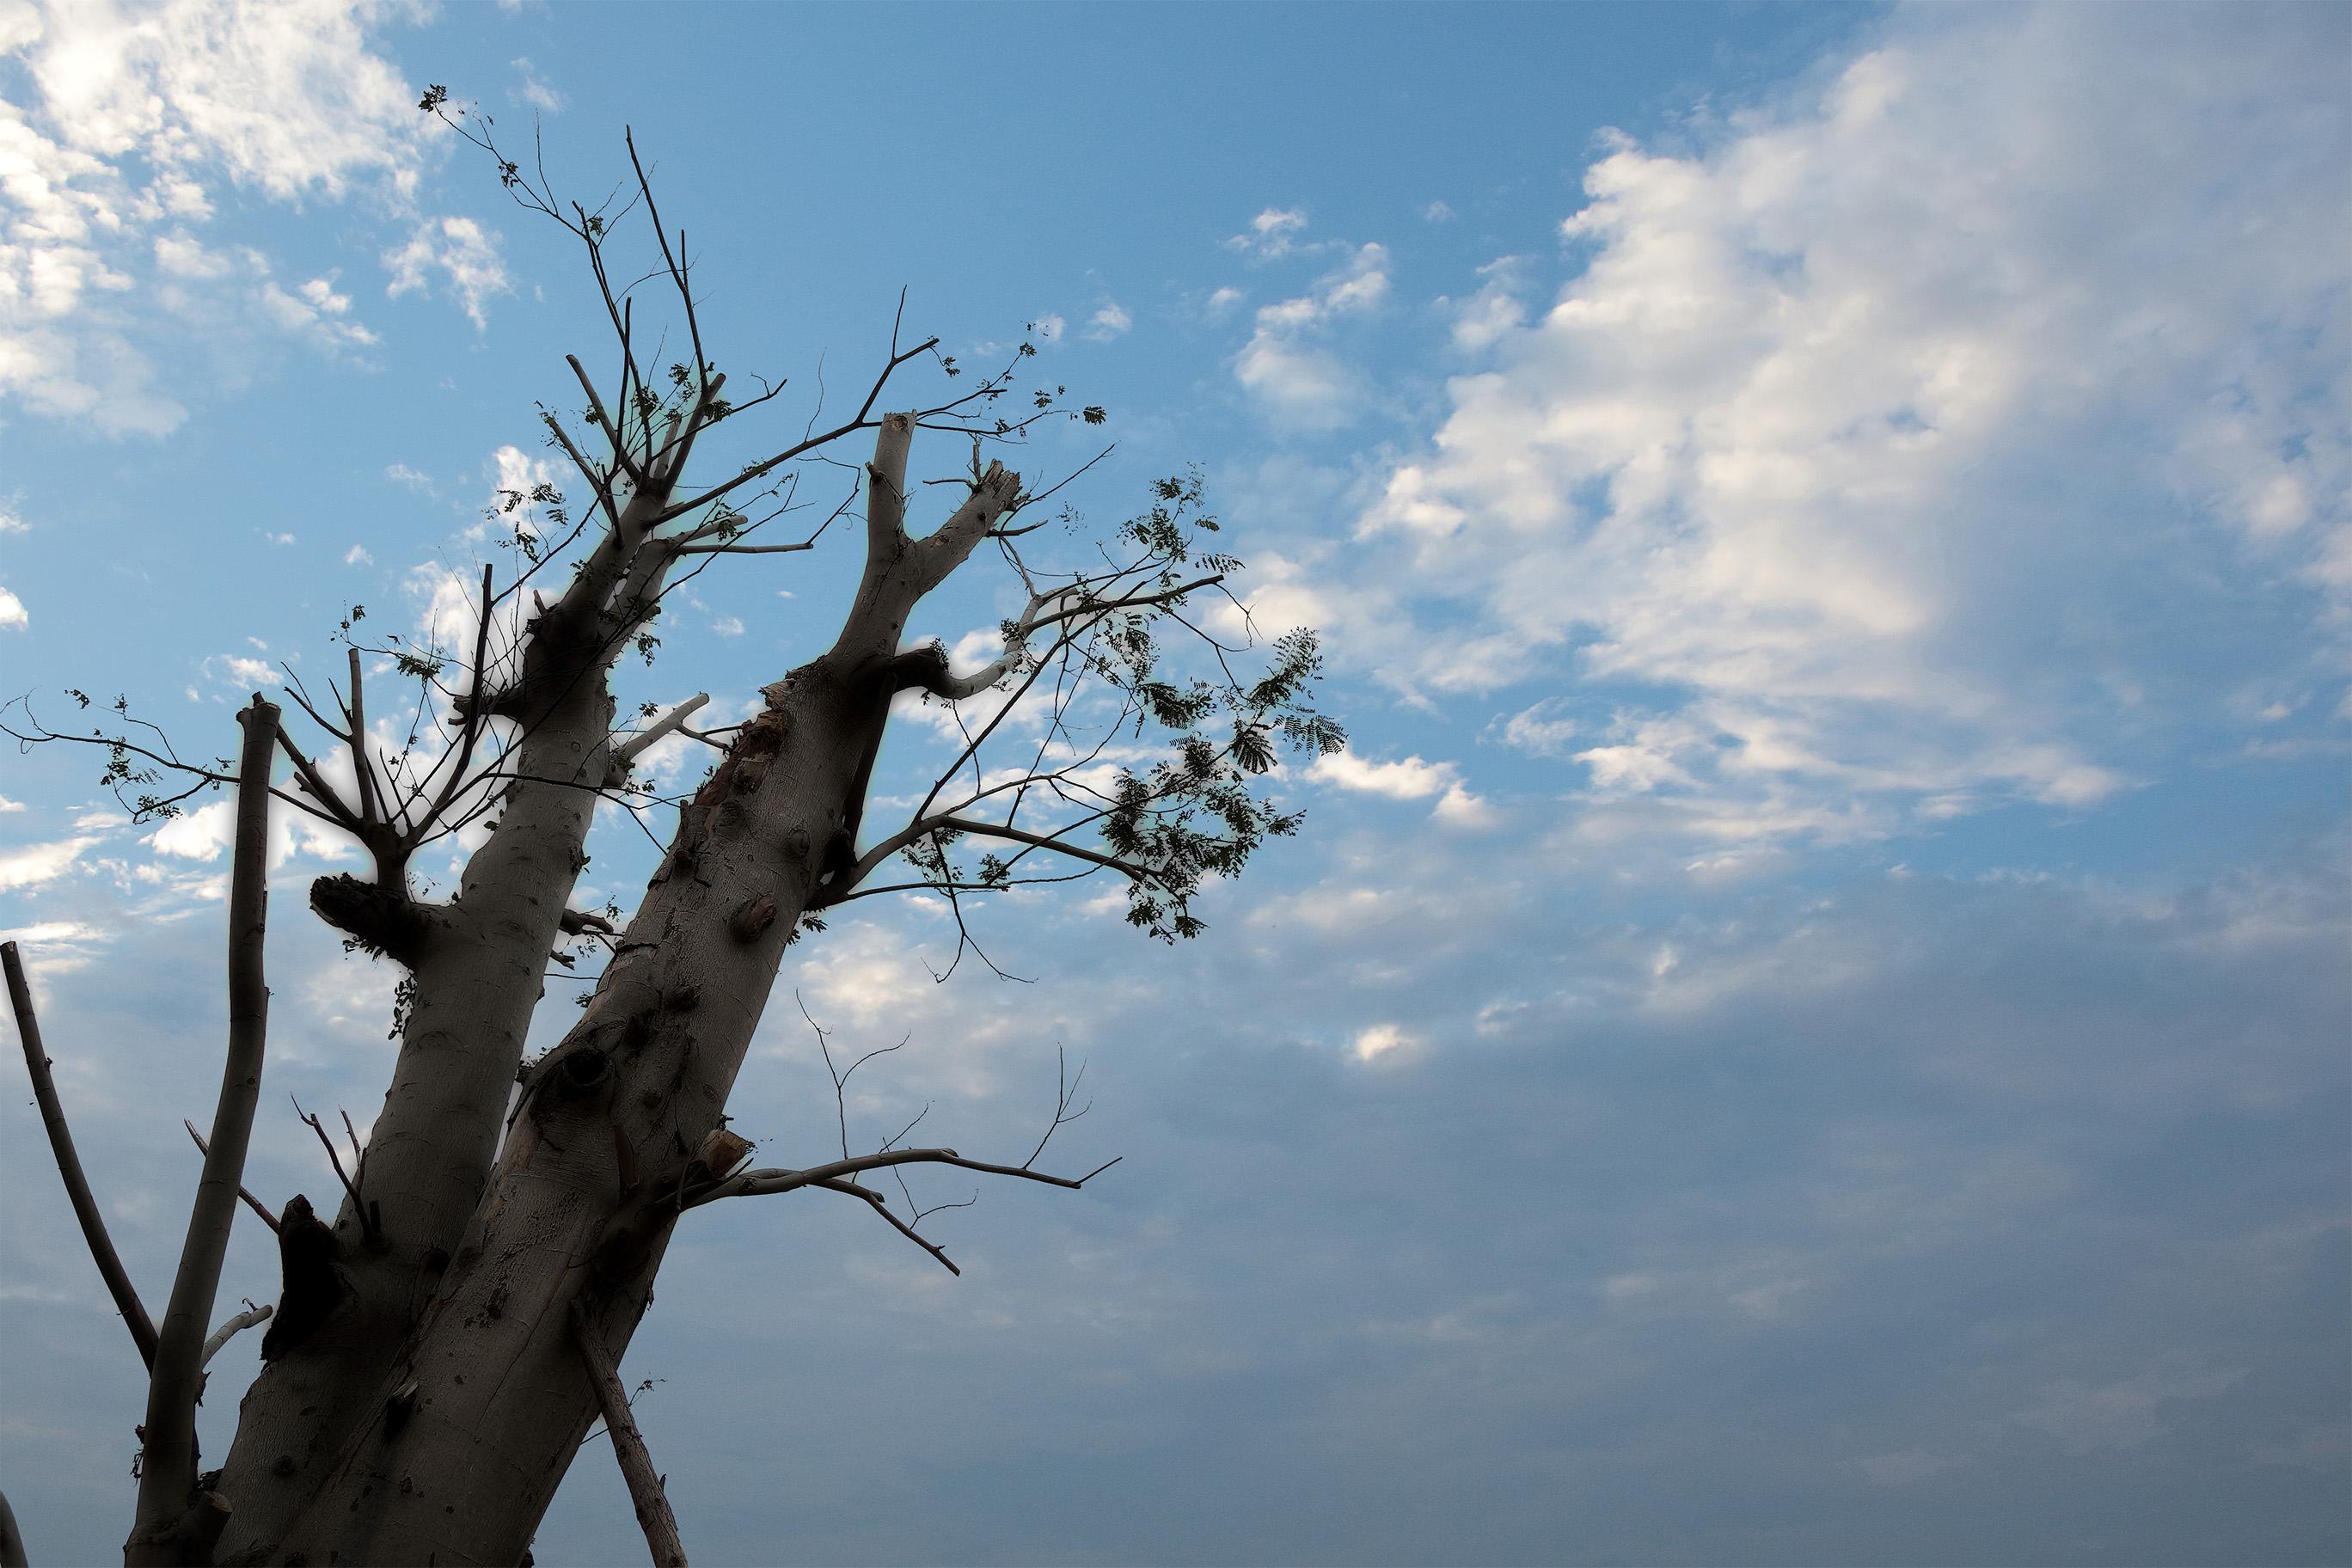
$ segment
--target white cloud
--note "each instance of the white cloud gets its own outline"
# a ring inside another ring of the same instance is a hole
[[[15,801],[0,795],[0,814],[21,812],[26,809],[23,803]]]
[[[1130,330],[1133,321],[1129,312],[1115,301],[1107,301],[1090,316],[1086,336],[1093,341],[1106,342],[1121,335]]]
[[[1235,357],[1235,378],[1273,412],[1288,422],[1307,428],[1332,428],[1349,420],[1361,397],[1362,376],[1348,369],[1323,342],[1333,321],[1372,310],[1385,299],[1389,285],[1387,251],[1376,243],[1360,247],[1346,264],[1318,280],[1309,293],[1267,305],[1257,310],[1253,336]]]
[[[1447,203],[1442,200],[1433,200],[1424,209],[1423,215],[1424,221],[1434,224],[1450,221],[1454,216],[1454,212]]]
[[[540,79],[531,61],[527,58],[517,58],[509,64],[523,79],[514,92],[522,101],[545,113],[553,114],[561,111],[566,101],[562,94]]]
[[[24,85],[18,102],[0,103],[0,393],[43,415],[84,419],[103,433],[159,433],[177,426],[184,413],[140,344],[186,341],[186,323],[289,331],[329,348],[372,341],[331,302],[268,283],[268,261],[244,247],[212,248],[191,230],[215,216],[207,186],[225,183],[280,202],[342,198],[357,185],[395,207],[413,191],[427,144],[408,87],[365,36],[389,8],[322,0],[263,6],[238,0],[167,0],[140,8],[54,3],[14,7],[0,47]]]
[[[173,817],[145,837],[145,842],[159,855],[211,864],[235,847],[236,800],[222,798]],[[274,872],[299,854],[331,860],[343,858],[355,847],[338,833],[280,802],[273,802],[270,812],[268,868]],[[348,749],[317,760],[332,782],[341,783],[350,778]]]
[[[1050,342],[1060,339],[1065,333],[1066,322],[1061,315],[1045,312],[1028,324],[1029,331],[1033,332],[1039,341]]]
[[[1353,791],[1376,794],[1400,800],[1420,799],[1436,795],[1458,783],[1458,769],[1451,763],[1426,763],[1417,755],[1389,763],[1370,763],[1348,751],[1319,756],[1308,771],[1308,776]]]
[[[20,598],[6,587],[0,585],[0,629],[22,629],[29,626],[28,615]]]
[[[711,631],[723,637],[737,637],[742,636],[745,630],[745,625],[740,617],[729,616],[717,618],[711,624]]]
[[[348,318],[351,297],[334,291],[332,276],[309,279],[291,293],[272,280],[263,279],[255,296],[265,317],[290,336],[306,337],[325,349],[355,349],[372,345],[380,341],[371,328]]]
[[[1434,816],[1456,826],[1486,826],[1491,817],[1486,805],[1462,783],[1458,765],[1449,762],[1429,763],[1416,755],[1388,763],[1371,763],[1345,751],[1318,757],[1307,772],[1308,777],[1354,792],[1373,794],[1398,800],[1416,800],[1437,796]]]
[[[511,292],[510,281],[499,251],[497,236],[468,217],[446,215],[419,220],[404,246],[383,253],[383,264],[392,276],[386,294],[394,298],[427,289],[432,272],[442,273],[447,289],[459,302],[478,330],[487,327],[485,304],[491,296]]]
[[[1306,227],[1307,220],[1303,210],[1269,207],[1259,212],[1251,221],[1245,232],[1233,236],[1225,241],[1226,247],[1267,259],[1282,257],[1299,247],[1297,237]]]
[[[1357,1061],[1369,1064],[1399,1052],[1409,1051],[1420,1044],[1416,1037],[1395,1025],[1383,1023],[1362,1030],[1354,1038],[1350,1048]]]
[[[1748,822],[1762,832],[1861,831],[1858,804],[1878,795],[2023,796],[2074,810],[2130,784],[2101,749],[2120,742],[2109,642],[2138,637],[2136,658],[2179,658],[2126,586],[2134,564],[2179,537],[2153,531],[2149,514],[2186,502],[2214,524],[2169,583],[2239,563],[2255,581],[2302,580],[2352,604],[2344,200],[2332,160],[2346,115],[2305,13],[2264,10],[2252,27],[2187,11],[2144,28],[2108,10],[1906,11],[1822,89],[1701,124],[1687,153],[1615,141],[1586,173],[1586,205],[1561,226],[1581,271],[1533,307],[1523,265],[1497,264],[1452,316],[1454,342],[1478,366],[1448,384],[1449,411],[1425,447],[1391,461],[1333,600],[1402,602],[1349,650],[1409,693],[1485,690],[1547,673],[1636,688],[1647,707],[1577,751],[1598,787],[1684,795],[1655,825]],[[1325,321],[1323,294],[1266,309],[1238,371],[1308,405],[1347,381],[1292,324]],[[1512,743],[1557,752],[1529,723]]]
[[[1513,715],[1504,722],[1500,737],[1505,743],[1532,755],[1559,757],[1568,754],[1568,742],[1579,733],[1578,724],[1566,715],[1567,703],[1559,698],[1547,698]]]
[[[83,850],[101,841],[94,837],[84,836],[0,851],[0,890],[34,887],[56,879],[69,871]]]
[[[349,565],[363,566],[374,564],[374,559],[365,547],[355,543],[349,548],[343,557],[344,563]]]

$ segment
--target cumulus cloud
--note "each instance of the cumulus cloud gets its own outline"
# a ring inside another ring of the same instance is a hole
[[[20,598],[5,586],[0,586],[0,629],[24,629],[29,626],[29,616]]]
[[[0,891],[33,887],[58,879],[71,869],[84,850],[101,841],[95,837],[82,836],[0,851]]]
[[[146,836],[145,841],[158,855],[207,864],[218,862],[235,847],[235,800],[224,799],[190,810],[169,820]],[[268,868],[275,871],[299,854],[320,859],[339,859],[354,850],[351,841],[332,828],[281,803],[273,803],[270,815]],[[347,748],[333,760],[333,782],[343,783],[351,776]],[[323,768],[331,759],[320,758]]]
[[[81,418],[105,433],[163,433],[184,416],[152,360],[158,321],[173,318],[215,332],[226,321],[341,351],[373,342],[327,276],[289,289],[270,279],[268,261],[246,247],[208,246],[194,231],[215,215],[211,192],[224,184],[280,202],[341,198],[359,188],[391,208],[411,202],[428,144],[408,87],[367,36],[391,8],[351,0],[304,0],[268,6],[244,0],[172,0],[140,8],[50,4],[16,8],[0,47],[26,86],[21,100],[0,107],[0,394],[46,416]]]
[[[1416,755],[1388,763],[1374,763],[1345,751],[1319,756],[1307,773],[1308,777],[1349,791],[1372,794],[1398,800],[1438,798],[1433,816],[1457,826],[1477,826],[1488,819],[1487,805],[1465,786],[1457,764],[1448,762],[1429,763]]]
[[[2138,576],[2160,547],[2175,559],[2148,583],[2187,596],[2200,580],[2324,601],[2352,602],[2344,203],[2331,161],[2346,135],[2344,100],[2316,62],[2335,57],[2317,12],[2265,11],[2248,27],[2202,11],[2139,27],[2113,11],[1903,12],[1822,87],[1695,127],[1686,152],[1610,142],[1559,232],[1580,268],[1541,305],[1521,263],[1496,263],[1452,316],[1454,344],[1475,359],[1428,444],[1390,463],[1358,531],[1365,563],[1324,593],[1361,602],[1377,584],[1404,601],[1357,651],[1408,692],[1484,692],[1548,671],[1595,689],[1598,735],[1573,753],[1606,791],[1685,791],[1797,827],[1881,791],[1936,796],[1946,812],[2019,796],[2079,809],[2128,784],[2119,713],[2195,633],[2195,616],[2149,616]],[[1261,391],[1313,406],[1342,384],[1291,326],[1323,321],[1335,294],[1268,307],[1238,370]],[[2185,508],[2200,530],[2152,532],[2148,518]],[[1530,721],[1512,743],[1559,752]]]
[[[487,327],[486,303],[491,297],[511,291],[511,284],[499,250],[497,237],[468,216],[441,216],[419,220],[404,245],[383,252],[383,263],[391,277],[386,294],[394,298],[428,289],[434,274],[440,274],[446,292],[457,300],[478,330]]]
[[[1085,335],[1094,341],[1108,342],[1127,332],[1132,327],[1132,318],[1129,311],[1114,300],[1108,300],[1091,315]]]
[[[1269,207],[1259,211],[1243,232],[1228,237],[1224,243],[1227,247],[1265,260],[1283,257],[1300,247],[1298,237],[1307,226],[1307,217],[1303,210]]]
[[[1374,310],[1385,298],[1389,289],[1388,254],[1376,242],[1358,247],[1345,264],[1319,279],[1307,293],[1262,307],[1256,313],[1253,336],[1235,357],[1235,378],[1275,416],[1303,428],[1333,429],[1351,417],[1360,401],[1362,378],[1349,370],[1327,343],[1334,321]]]
[[[566,101],[563,95],[540,78],[531,60],[527,58],[517,58],[509,63],[521,79],[515,89],[515,96],[536,110],[551,114],[561,112]]]

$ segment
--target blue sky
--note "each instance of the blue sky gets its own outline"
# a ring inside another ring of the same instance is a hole
[[[480,508],[543,459],[531,413],[605,349],[575,259],[413,109],[426,81],[543,138],[564,188],[599,194],[625,174],[628,123],[693,242],[722,363],[792,378],[779,428],[867,370],[904,285],[910,325],[975,364],[1038,327],[1041,372],[1109,411],[1118,452],[1073,488],[1091,519],[1125,516],[1151,476],[1198,462],[1262,624],[1322,626],[1350,751],[1276,781],[1309,823],[1207,901],[1208,934],[1172,953],[1132,935],[1085,886],[994,910],[982,934],[1019,984],[929,974],[955,947],[939,910],[867,904],[802,949],[783,979],[845,1042],[909,1040],[849,1107],[876,1141],[922,1106],[966,1152],[1034,1139],[1059,1045],[1087,1059],[1096,1110],[1063,1135],[1078,1167],[1126,1158],[1082,1196],[994,1191],[934,1224],[966,1271],[955,1280],[863,1215],[802,1196],[691,1215],[625,1368],[698,1562],[2314,1563],[2352,1558],[2347,771],[2352,655],[2346,11],[2343,7],[421,7],[184,2],[0,7],[0,697],[121,693],[194,752],[226,750],[231,706],[278,669],[323,670],[343,607],[416,628],[478,567]],[[152,1297],[167,1280],[217,1059],[223,816],[134,825],[55,748],[0,763],[0,921],[32,961],[62,1087],[131,1268]],[[107,1559],[126,1530],[137,1384],[21,1094],[5,1097],[0,1475],[39,1560]],[[300,890],[340,850],[288,826],[274,877],[272,1086],[369,1120],[387,1073],[390,983],[307,917]],[[743,707],[827,638],[855,563],[845,547],[698,578],[623,699]],[[778,1163],[832,1137],[824,1069],[781,989],[732,1109]],[[583,1455],[539,1538],[542,1563],[635,1560],[627,1499],[602,1450]],[[292,1113],[264,1113],[250,1184],[272,1198],[333,1182]],[[979,579],[935,603],[921,634],[984,643],[1009,590]],[[624,821],[600,828],[590,884],[627,905],[650,854]],[[886,796],[937,761],[938,727],[910,711],[884,759]],[[221,1452],[251,1349],[216,1366],[205,1444]],[[1093,455],[1080,429],[1046,432],[1019,466],[1060,474]],[[268,1299],[271,1253],[240,1230],[226,1289]]]

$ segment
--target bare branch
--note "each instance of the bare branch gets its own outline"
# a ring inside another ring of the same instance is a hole
[[[700,692],[673,708],[652,725],[613,749],[614,759],[618,768],[624,771],[646,751],[671,732],[682,727],[685,721],[710,700],[708,692]]]
[[[360,817],[323,778],[310,760],[301,752],[281,725],[277,728],[274,740],[293,763],[303,787],[325,810],[331,819],[355,834],[362,834],[364,825]]]
[[[180,1562],[190,1496],[195,1489],[194,1405],[201,1389],[203,1345],[236,1208],[264,1063],[268,1000],[264,969],[270,751],[279,728],[279,710],[257,697],[238,717],[244,730],[229,901],[229,1030],[222,1085],[208,1151],[158,1344],[150,1381],[136,1525],[126,1545],[127,1565]]]
[[[608,416],[588,375],[576,355],[566,354],[566,359],[588,398],[591,416],[603,430],[611,445],[616,461],[635,482],[642,482],[643,476],[631,459],[619,428]],[[624,332],[623,339],[625,353],[626,337]]]
[[[631,1410],[614,1363],[580,1299],[575,1296],[570,1309],[573,1336],[590,1373],[604,1417],[639,1522],[656,1568],[687,1568],[688,1563],[673,1511]]]
[[[347,710],[350,721],[353,760],[361,818],[371,826],[378,820],[379,813],[372,765],[366,745],[367,731],[362,688],[362,674],[360,650],[354,646],[347,649],[351,692]]]
[[[252,1306],[225,1321],[205,1342],[203,1348],[202,1363],[206,1364],[239,1332],[268,1321],[274,1313],[274,1306],[265,1305]]]
[[[961,1277],[961,1269],[946,1254],[941,1247],[923,1237],[908,1223],[901,1220],[890,1210],[883,1194],[848,1180],[836,1178],[818,1181],[811,1184],[865,1199],[878,1215],[935,1258],[952,1274]]]
[[[1124,1158],[1119,1156],[1079,1178],[1062,1178],[1022,1167],[967,1160],[950,1149],[933,1148],[891,1151],[837,1161],[802,1170],[760,1169],[747,1171],[702,1190],[687,1192],[681,1206],[689,1208],[727,1197],[785,1193],[866,1171],[908,1164],[933,1163],[1031,1181],[1075,1190]]]
[[[781,545],[699,544],[696,543],[672,545],[673,552],[680,554],[748,555],[787,553],[809,551],[814,549],[814,540]]]
[[[355,1132],[352,1132],[355,1161],[358,1166],[357,1179],[346,1173],[331,1136],[317,1115],[304,1112],[299,1103],[289,1093],[299,1119],[311,1128],[327,1152],[335,1174],[352,1200],[355,1211],[362,1216],[362,1229],[373,1236],[374,1228],[373,1220],[363,1196],[361,1184],[364,1175],[364,1154],[358,1148]],[[347,1114],[343,1120],[349,1132],[350,1125]]]
[[[88,1247],[146,1366],[154,1364],[157,1338],[155,1330],[113,1246],[81,1166],[50,1072],[16,942],[0,942],[0,959],[29,1074],[54,1156]]]
[[[280,1226],[278,1217],[247,1188],[240,1184],[238,1191],[239,1196],[274,1235],[279,1232]],[[194,1128],[192,1121],[184,1118],[184,1125],[202,1154],[206,1154],[210,1152],[205,1139]]]
[[[551,435],[591,486],[595,498],[610,523],[618,525],[618,511],[606,476],[591,464],[578,449],[553,413],[544,412],[543,419]]]

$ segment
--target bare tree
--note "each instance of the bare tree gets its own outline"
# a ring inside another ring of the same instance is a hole
[[[1029,343],[985,376],[898,331],[851,407],[714,467],[709,459],[782,385],[735,401],[709,346],[686,234],[666,228],[632,140],[630,180],[599,208],[567,202],[435,88],[423,101],[490,155],[518,202],[568,231],[593,279],[614,356],[603,384],[574,356],[575,410],[541,407],[542,426],[587,493],[574,508],[551,485],[501,499],[508,574],[484,567],[468,625],[447,637],[373,637],[360,609],[344,619],[345,686],[286,693],[323,738],[306,742],[259,698],[247,712],[240,823],[269,795],[357,842],[371,871],[314,882],[310,908],[356,948],[399,965],[397,1058],[380,1113],[348,1169],[315,1115],[344,1190],[331,1226],[297,1195],[276,1215],[238,1184],[259,1073],[259,1021],[234,1000],[230,1068],[181,1272],[157,1331],[94,1226],[91,1244],[153,1368],[134,1563],[517,1563],[592,1422],[605,1419],[658,1563],[686,1559],[616,1372],[681,1216],[720,1199],[817,1189],[856,1197],[949,1268],[901,1179],[899,1205],[864,1178],[925,1163],[1074,1189],[1087,1181],[1016,1163],[891,1141],[809,1165],[752,1171],[722,1111],[787,950],[847,901],[908,891],[943,899],[972,954],[971,910],[1009,889],[1107,875],[1125,883],[1128,920],[1162,941],[1195,934],[1194,894],[1297,823],[1255,787],[1283,750],[1334,751],[1340,731],[1309,704],[1319,659],[1311,634],[1286,636],[1244,674],[1194,606],[1231,589],[1240,563],[1216,552],[1196,476],[1160,481],[1143,513],[1092,536],[994,456],[1047,419],[1102,420],[1055,387],[1025,385]],[[698,729],[702,695],[616,723],[615,663],[650,642],[667,593],[730,557],[813,551],[846,518],[864,552],[860,582],[827,650],[772,681],[742,723]],[[191,1423],[220,1251],[240,1197],[278,1233],[281,1294],[223,1468],[199,1475]],[[22,707],[12,734],[102,748],[110,782],[143,816],[235,782],[228,764],[191,762],[118,702],[110,724],[52,730]],[[869,783],[895,697],[912,690],[953,716],[954,754],[905,818],[866,825]],[[597,805],[616,801],[642,824],[675,805],[667,847],[633,914],[571,908]],[[1020,599],[997,657],[971,670],[908,632],[919,607],[951,575],[986,563],[1005,574]],[[550,1052],[524,1059],[547,966],[590,944],[606,959],[577,1021]],[[650,746],[673,735],[712,749],[716,765],[690,795],[664,800],[636,779]],[[480,839],[446,899],[418,890],[411,858],[471,826]],[[909,454],[922,437],[953,444],[962,468],[937,508],[915,505]],[[614,248],[627,221],[651,229],[646,276],[624,281]],[[373,716],[363,680],[394,671],[405,682],[395,717]],[[51,1121],[76,1210],[95,1218],[58,1111]],[[259,926],[231,909],[252,950],[232,998],[258,983]],[[1083,1110],[1066,1079],[1045,1136]],[[274,744],[288,772],[278,784],[252,758]],[[18,999],[28,1061],[41,1061],[26,994]],[[940,389],[926,402],[898,390],[919,370]],[[240,840],[239,875],[258,878],[259,849]],[[665,367],[647,344],[666,335],[684,354]]]

